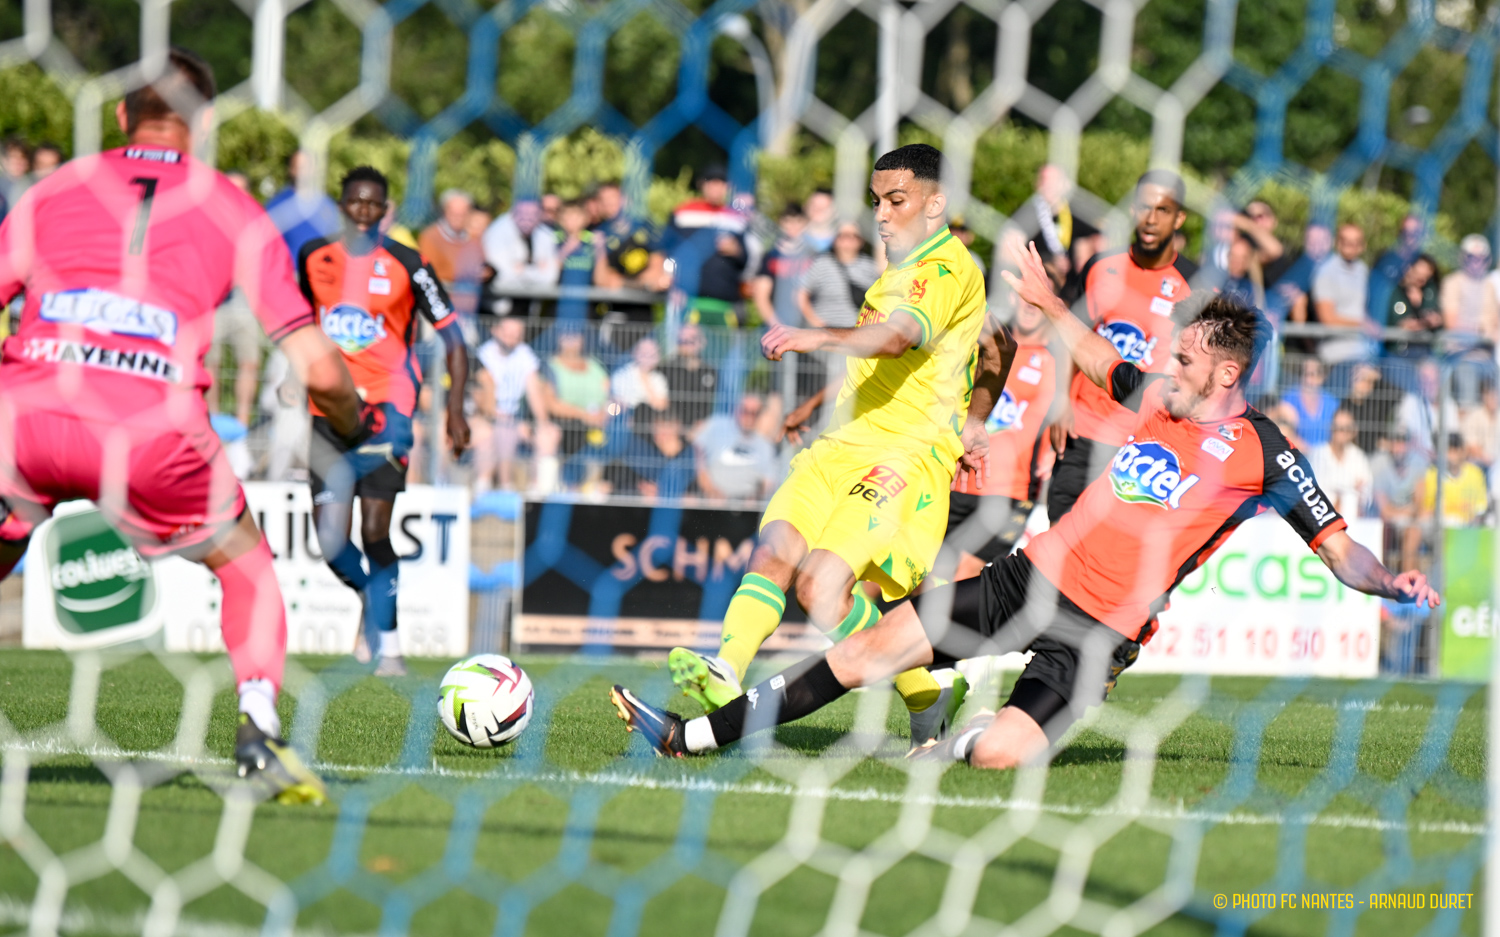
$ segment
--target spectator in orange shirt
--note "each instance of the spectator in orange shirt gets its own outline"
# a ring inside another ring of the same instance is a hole
[[[428,260],[453,302],[455,309],[463,313],[473,313],[477,308],[482,266],[484,262],[483,251],[478,239],[470,236],[469,223],[474,204],[468,193],[458,189],[448,189],[441,194],[439,200],[441,212],[439,219],[422,231],[418,241],[421,255]]]

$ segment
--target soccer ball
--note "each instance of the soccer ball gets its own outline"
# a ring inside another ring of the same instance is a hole
[[[448,671],[441,683],[438,710],[443,726],[458,741],[477,748],[491,748],[503,745],[519,737],[530,721],[534,705],[534,692],[530,679],[520,667],[506,657],[496,654],[480,654],[459,662]]]

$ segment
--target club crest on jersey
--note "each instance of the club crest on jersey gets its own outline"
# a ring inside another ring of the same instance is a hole
[[[1128,503],[1148,503],[1172,509],[1179,508],[1181,499],[1200,479],[1195,473],[1182,477],[1180,459],[1171,448],[1160,443],[1148,440],[1128,443],[1120,449],[1111,465],[1109,475],[1111,486],[1117,498]]]
[[[347,353],[359,353],[369,348],[386,337],[383,319],[358,306],[345,303],[321,311],[320,322],[322,329],[334,343]]]
[[[1233,442],[1237,441],[1241,438],[1243,430],[1243,425],[1238,422],[1220,425],[1217,429],[1218,434],[1226,440]]]
[[[1140,328],[1131,322],[1120,320],[1102,323],[1097,328],[1097,333],[1111,342],[1124,360],[1148,367],[1153,364],[1153,352],[1157,342],[1156,337],[1150,337]]]
[[[926,283],[926,279],[913,279],[910,286],[908,294],[908,301],[913,302],[919,302],[925,297]]]
[[[1161,284],[1160,292],[1162,296],[1170,299],[1174,296],[1175,290],[1175,284],[1170,278],[1164,278]]]
[[[890,498],[899,495],[907,486],[905,479],[892,468],[882,465],[876,465],[848,492],[852,496],[858,496],[878,507],[883,507],[889,502]]]
[[[994,433],[1011,429],[1022,429],[1024,414],[1030,401],[1018,401],[1007,388],[1002,393],[1000,398],[986,422],[987,432]]]

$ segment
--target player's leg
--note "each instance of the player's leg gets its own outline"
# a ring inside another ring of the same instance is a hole
[[[329,567],[346,586],[362,594],[368,581],[363,554],[350,537],[357,478],[354,460],[335,437],[324,418],[313,416],[309,444],[309,485],[312,493],[314,523],[320,551]]]
[[[376,672],[377,676],[404,676],[406,672],[399,644],[397,629],[397,598],[399,582],[399,560],[390,541],[390,525],[394,507],[394,498],[363,496],[360,501],[361,511],[361,537],[370,568],[365,597],[362,627],[374,655],[378,658]]]
[[[747,571],[726,609],[718,656],[703,655],[686,648],[675,648],[670,652],[668,662],[674,683],[686,695],[696,700],[709,711],[740,695],[742,682],[751,661],[763,643],[778,628],[785,611],[786,595],[807,552],[806,540],[793,524],[785,520],[772,520],[763,525]]]

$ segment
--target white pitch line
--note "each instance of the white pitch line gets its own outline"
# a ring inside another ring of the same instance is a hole
[[[490,771],[462,771],[443,767],[434,762],[429,766],[350,765],[318,762],[312,766],[329,774],[422,778],[426,777],[530,783],[588,785],[691,793],[814,798],[832,801],[901,804],[913,803],[938,807],[1039,812],[1063,816],[1095,816],[1171,822],[1193,822],[1233,826],[1279,826],[1300,820],[1320,828],[1482,835],[1488,830],[1484,824],[1461,821],[1403,821],[1347,815],[1294,816],[1281,813],[1223,812],[1196,810],[1183,805],[1138,807],[1109,804],[1095,806],[1052,803],[1002,797],[968,797],[948,795],[912,795],[872,788],[805,788],[770,782],[726,782],[688,775],[658,776],[611,771],[588,773],[572,771],[517,771],[502,766]],[[145,760],[186,767],[229,767],[233,759],[212,757],[187,758],[161,751],[129,751],[99,747],[70,748],[48,743],[2,746],[50,756],[75,755],[97,760]]]

